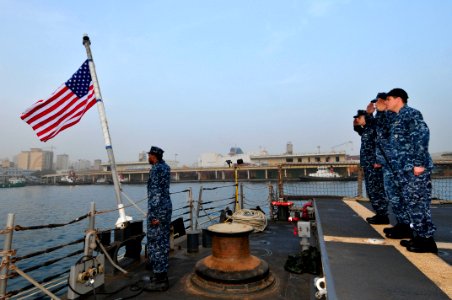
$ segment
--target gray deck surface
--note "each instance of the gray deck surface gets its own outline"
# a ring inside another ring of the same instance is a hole
[[[335,242],[326,241],[325,246],[328,254],[329,266],[334,282],[336,299],[360,299],[364,300],[399,299],[421,300],[428,299],[450,299],[437,286],[399,252],[392,246]],[[341,201],[329,199],[318,199],[316,203],[324,236],[336,236],[356,238],[355,237],[382,238],[364,219],[356,215],[354,211]],[[452,242],[451,226],[446,225],[451,223],[452,205],[434,205],[432,209],[434,221],[438,228],[436,242]],[[450,252],[440,248],[439,256],[450,265]],[[362,204],[370,209],[369,202]]]

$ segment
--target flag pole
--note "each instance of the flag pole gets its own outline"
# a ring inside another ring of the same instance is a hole
[[[116,223],[116,227],[122,228],[126,227],[127,223],[133,219],[129,216],[126,216],[124,206],[122,202],[121,195],[121,188],[118,176],[110,135],[104,106],[99,85],[98,83],[97,76],[90,46],[91,42],[87,34],[84,34],[83,39],[83,45],[85,46],[89,63],[90,72],[94,87],[94,90],[97,102],[98,111],[102,127],[105,143],[110,165],[114,187],[117,203],[119,213],[119,217]]]

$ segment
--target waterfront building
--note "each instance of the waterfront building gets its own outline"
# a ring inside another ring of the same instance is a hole
[[[93,161],[95,162],[94,163],[92,169],[95,170],[101,170],[102,168],[102,163],[101,159],[97,159]]]
[[[65,154],[60,154],[56,156],[56,170],[68,170],[69,166],[69,155]]]
[[[1,161],[1,168],[9,168],[14,167],[14,163],[8,160],[9,159],[5,159]]]
[[[259,166],[274,166],[282,164],[293,163],[330,163],[347,162],[347,156],[345,152],[330,152],[328,153],[310,153],[302,154],[290,153],[271,155],[251,155],[250,158],[252,164]]]
[[[91,162],[88,160],[84,159],[80,159],[78,160],[72,164],[72,168],[75,170],[89,170],[91,167]]]
[[[138,160],[140,162],[147,162],[148,160],[148,156],[147,152],[143,151],[139,153]]]
[[[53,151],[44,151],[39,148],[31,148],[30,151],[22,151],[17,157],[17,167],[21,169],[27,170],[40,171],[45,171],[52,170],[53,164]]]

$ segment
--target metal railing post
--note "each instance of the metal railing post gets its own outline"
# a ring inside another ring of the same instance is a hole
[[[0,266],[0,297],[5,297],[6,293],[8,273],[10,262],[11,251],[14,226],[15,214],[9,212],[7,219],[6,228],[9,232],[5,236],[1,265]]]
[[[240,183],[240,208],[243,209],[244,207],[244,194],[243,183]]]
[[[358,197],[361,198],[363,197],[363,169],[359,167],[358,172],[357,185],[357,189]]]
[[[93,253],[93,251],[95,247],[95,234],[94,236],[95,230],[95,202],[91,202],[90,214],[89,215],[88,220],[89,218],[88,228],[86,232],[85,240],[84,255],[87,257],[91,257]]]
[[[273,207],[272,203],[274,195],[274,191],[273,186],[269,181],[268,186],[269,194],[268,198],[269,204],[270,218],[273,219]]]
[[[196,221],[194,230],[198,230],[198,223],[199,215],[202,204],[202,195],[203,187],[201,184],[198,198],[198,202],[196,212]]]
[[[192,231],[193,229],[193,198],[192,189],[190,186],[188,194],[189,200],[189,213],[190,221],[189,226]]]
[[[95,207],[95,202],[91,202],[90,210],[89,221],[88,230],[95,230],[95,211],[96,205]]]

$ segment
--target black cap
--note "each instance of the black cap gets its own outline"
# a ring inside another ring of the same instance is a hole
[[[154,146],[153,145],[148,153],[148,154],[152,154],[161,155],[159,156],[163,155],[164,151],[161,148]]]
[[[357,118],[364,115],[364,116],[368,114],[367,113],[366,110],[358,110],[356,115],[354,116],[353,117],[353,118]]]
[[[406,102],[408,98],[408,94],[403,89],[399,88],[394,88],[386,94],[386,97],[390,97],[390,96],[394,97],[398,97],[402,98],[403,101]]]
[[[387,95],[387,94],[383,92],[379,92],[381,93],[378,93],[375,99],[371,100],[372,103],[376,103],[378,100],[379,99],[386,99]]]

